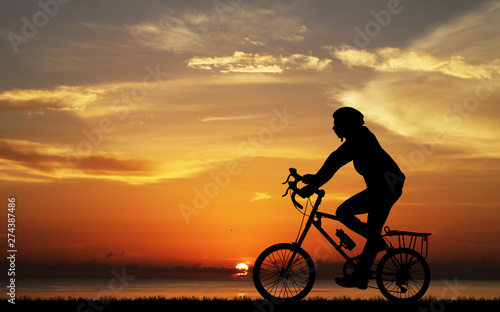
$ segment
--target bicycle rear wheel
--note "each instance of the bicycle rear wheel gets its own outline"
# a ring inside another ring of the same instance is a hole
[[[258,291],[264,298],[273,302],[278,302],[282,303],[285,301],[302,300],[310,291],[314,283],[316,274],[313,260],[303,249],[292,244],[284,243],[271,246],[262,252],[255,262],[253,270],[253,279],[255,286]]]
[[[430,269],[424,257],[419,253],[412,249],[406,248],[397,248],[386,253],[381,259],[377,267],[376,278],[377,284],[381,292],[388,300],[395,301],[412,301],[420,299],[424,295],[428,288],[430,283]]]

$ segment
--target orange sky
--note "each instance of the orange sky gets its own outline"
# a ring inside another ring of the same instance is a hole
[[[282,195],[289,166],[303,173],[315,173],[329,154],[341,144],[331,129],[333,111],[342,106],[354,106],[364,113],[366,124],[407,175],[404,192],[386,223],[392,228],[433,233],[430,240],[431,260],[444,261],[455,259],[500,261],[499,140],[500,63],[498,41],[500,6],[496,1],[421,3],[403,1],[391,10],[387,1],[346,4],[340,1],[270,2],[243,2],[222,12],[210,2],[190,1],[183,3],[129,1],[125,4],[114,2],[88,4],[72,3],[63,6],[27,43],[12,35],[28,37],[21,18],[42,10],[36,3],[12,5],[1,13],[2,50],[0,88],[0,194],[6,208],[9,196],[17,198],[16,227],[19,253],[26,261],[124,264],[233,266],[240,262],[251,264],[262,250],[273,243],[294,241],[302,217]],[[363,180],[349,163],[324,188],[327,192],[323,208],[331,213],[344,200],[363,189]],[[312,255],[320,244],[314,231],[305,243]],[[6,234],[6,218],[1,219],[0,234]],[[362,239],[353,233],[352,237],[362,246]],[[337,225],[326,223],[332,234]],[[338,254],[327,260],[340,261]]]

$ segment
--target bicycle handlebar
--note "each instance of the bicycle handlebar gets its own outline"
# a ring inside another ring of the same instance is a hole
[[[313,194],[306,194],[304,188],[298,188],[297,185],[298,182],[302,181],[302,176],[298,174],[296,169],[294,168],[289,168],[290,173],[287,178],[285,182],[281,183],[284,184],[288,183],[288,187],[285,193],[285,194],[281,196],[284,197],[288,195],[288,191],[291,190],[292,192],[291,197],[293,204],[297,207],[301,209],[303,209],[302,205],[296,201],[295,197],[297,194],[301,197],[304,198],[309,197]],[[317,189],[313,190],[309,190],[318,195],[323,196],[325,192],[322,190]],[[289,181],[292,176],[294,179],[293,181]]]

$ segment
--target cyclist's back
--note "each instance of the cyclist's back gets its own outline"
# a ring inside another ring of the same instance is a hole
[[[397,186],[402,187],[405,177],[398,166],[386,151],[382,148],[374,134],[367,128],[367,127],[363,126],[356,131],[336,150],[327,159],[322,169],[316,174],[320,180],[330,179],[336,171],[346,164],[352,161],[355,169],[364,179],[367,187],[379,189],[380,191],[389,190]]]

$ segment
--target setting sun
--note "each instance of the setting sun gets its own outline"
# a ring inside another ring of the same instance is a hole
[[[244,263],[239,263],[238,265],[237,263],[236,269],[240,270],[244,270],[247,271],[248,269],[248,265],[247,265]]]
[[[244,263],[240,263],[236,265],[236,269],[240,271],[237,273],[237,277],[244,277],[248,275],[248,265]]]

